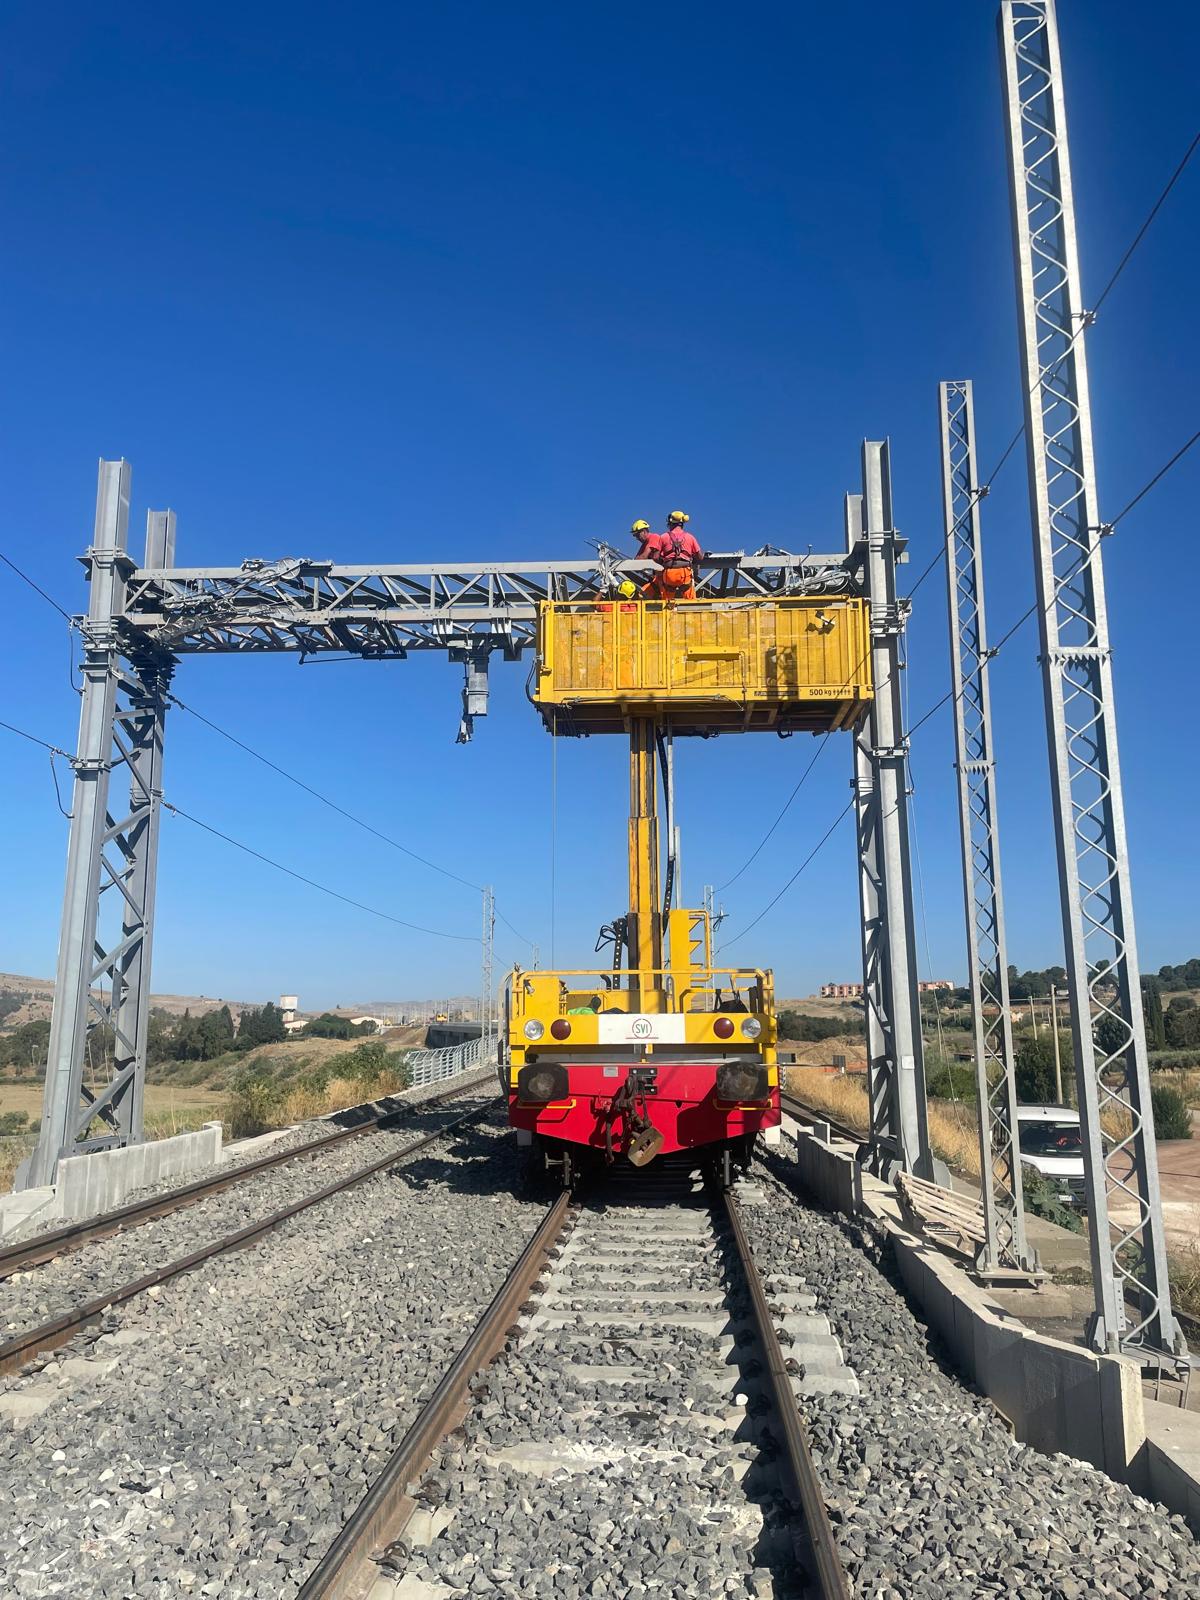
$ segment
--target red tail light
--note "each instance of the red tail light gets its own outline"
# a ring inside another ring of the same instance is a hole
[[[570,1037],[572,1030],[571,1022],[564,1018],[558,1018],[550,1025],[550,1032],[553,1038],[560,1041],[565,1040]]]

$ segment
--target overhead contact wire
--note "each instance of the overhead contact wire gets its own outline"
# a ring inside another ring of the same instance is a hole
[[[306,876],[194,816],[164,799],[161,803],[165,810],[192,823],[212,835],[280,872],[328,896],[381,919],[402,927],[436,937],[471,943],[479,943],[478,936],[457,934],[414,923],[357,900]]]

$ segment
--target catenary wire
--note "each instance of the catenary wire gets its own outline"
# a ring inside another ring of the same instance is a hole
[[[68,624],[72,623],[71,614],[4,553],[0,551],[0,560],[7,566],[25,583],[53,608]]]
[[[479,936],[458,934],[417,924],[357,900],[300,873],[196,817],[164,799],[161,803],[165,810],[192,823],[208,833],[288,876],[337,900],[401,927],[432,936],[468,943],[479,943]]]
[[[465,887],[482,894],[483,886],[466,879],[415,851],[342,806],[241,739],[174,695],[169,695],[170,703],[194,717],[206,726],[336,813],[417,862]],[[495,915],[521,942],[530,943],[497,907]]]
[[[458,934],[417,924],[366,904],[305,876],[163,799],[161,803],[165,810],[184,819],[281,872],[340,901],[400,926],[432,936],[470,943],[479,943],[478,936]],[[59,747],[13,724],[0,720],[1,728],[48,751],[52,761],[56,755],[71,760],[68,753]]]
[[[756,917],[731,938],[722,942],[723,948],[737,942],[754,928],[800,877],[854,805],[853,797],[834,820],[824,834],[798,868]]]
[[[1110,531],[1156,486],[1200,438],[1199,430],[1147,482],[1106,527]],[[848,811],[853,801],[835,819],[830,828],[793,876],[753,920],[734,939],[740,938],[769,912],[809,863]],[[988,648],[988,660],[994,659],[1011,639],[1039,609],[1036,600],[1012,623],[996,644]],[[910,742],[918,730],[946,705],[957,697],[952,687],[906,729],[906,737]],[[958,694],[965,692],[965,682]],[[1056,596],[1052,596],[1049,604],[1053,604]]]

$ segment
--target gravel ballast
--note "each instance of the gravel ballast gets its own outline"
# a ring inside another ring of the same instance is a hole
[[[770,1203],[743,1212],[760,1270],[801,1274],[838,1337],[861,1388],[857,1396],[805,1396],[801,1407],[855,1594],[877,1600],[976,1600],[1001,1594],[1061,1600],[1200,1595],[1200,1549],[1184,1522],[1088,1465],[1065,1455],[1046,1456],[1013,1440],[999,1414],[938,1363],[927,1332],[889,1276],[883,1243],[802,1204],[792,1191],[759,1168]],[[771,1172],[785,1171],[784,1161],[770,1160]]]
[[[221,1258],[120,1310],[107,1337],[86,1346],[83,1361],[60,1352],[37,1375],[5,1385],[0,1397],[35,1404],[51,1393],[49,1407],[0,1433],[0,1572],[6,1597],[68,1594],[81,1600],[202,1595],[244,1600],[291,1596],[349,1515],[543,1216],[545,1201],[518,1198],[512,1137],[496,1118],[305,1212],[245,1251]]]
[[[632,1203],[605,1206],[601,1192],[587,1200],[566,1248],[546,1272],[521,1336],[475,1386],[476,1405],[423,1480],[416,1496],[440,1524],[436,1537],[399,1547],[391,1570],[430,1598],[483,1594],[503,1600],[551,1600],[801,1596],[812,1593],[796,1564],[777,1472],[769,1456],[760,1455],[758,1425],[742,1394],[760,1351],[753,1341],[736,1349],[725,1325],[743,1318],[743,1287],[703,1194],[657,1204],[651,1179]]]
[[[464,1096],[425,1112],[414,1106],[414,1116],[397,1128],[366,1133],[248,1178],[245,1183],[197,1202],[177,1212],[142,1224],[6,1279],[0,1290],[3,1306],[0,1342],[59,1315],[90,1298],[133,1282],[166,1263],[181,1258],[286,1207],[389,1154],[400,1154],[421,1137],[472,1111],[494,1103],[495,1095]]]

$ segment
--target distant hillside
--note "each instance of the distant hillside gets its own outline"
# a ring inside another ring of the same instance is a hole
[[[20,1006],[10,1009],[6,1005],[2,1008],[6,1013],[0,1020],[0,1027],[14,1028],[26,1022],[49,1019],[54,991],[53,980],[9,973],[0,973],[0,1000],[20,999]],[[244,1006],[261,1003],[222,997],[192,996],[167,994],[151,994],[151,1005],[175,1016],[181,1016],[188,1009],[196,1016],[228,1004],[235,1020]]]

